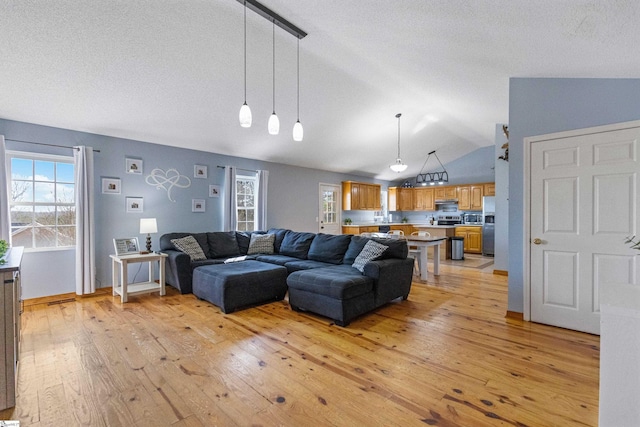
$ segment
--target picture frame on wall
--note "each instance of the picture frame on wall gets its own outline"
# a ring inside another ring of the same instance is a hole
[[[140,159],[127,158],[125,159],[126,167],[126,173],[133,174],[142,174],[143,172],[143,161]]]
[[[129,213],[142,213],[143,211],[143,198],[141,197],[127,197],[125,198],[126,202],[126,212]]]
[[[203,199],[192,199],[192,212],[205,212],[206,208],[205,200]]]
[[[194,168],[194,176],[195,178],[199,178],[206,179],[208,174],[208,167],[205,165],[195,165]]]
[[[103,194],[121,194],[121,180],[118,178],[102,178],[101,186]]]
[[[209,185],[209,197],[218,198],[220,197],[220,186],[218,185]]]
[[[139,253],[139,246],[137,237],[132,237],[128,238],[115,238],[113,239],[115,251],[118,256],[122,255],[135,254]]]

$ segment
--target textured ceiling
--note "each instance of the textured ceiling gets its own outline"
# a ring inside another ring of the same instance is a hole
[[[508,122],[508,86],[510,77],[639,77],[640,59],[634,48],[640,45],[640,7],[637,1],[601,1],[553,0],[524,1],[326,0],[263,0],[262,3],[310,34],[300,42],[300,117],[306,135],[303,142],[293,142],[291,132],[296,119],[296,38],[276,27],[276,108],[282,128],[278,137],[267,134],[266,125],[272,110],[272,26],[263,18],[248,10],[247,101],[253,111],[253,127],[240,128],[237,115],[243,100],[243,5],[235,0],[133,0],[129,1],[39,0],[1,0],[0,5],[0,118],[9,119],[218,153],[388,179],[416,176],[428,152],[435,149],[444,164],[481,147],[493,144],[495,124]],[[388,169],[397,155],[397,113],[401,111],[401,157],[410,167],[399,176]]]

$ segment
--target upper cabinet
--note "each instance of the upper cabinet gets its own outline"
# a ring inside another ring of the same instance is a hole
[[[415,188],[413,194],[413,210],[424,211],[435,210],[435,188]]]
[[[380,194],[381,190],[381,186],[377,184],[361,183],[349,181],[342,182],[343,204],[343,210],[380,210],[381,208]]]
[[[495,196],[495,183],[487,183],[485,184],[484,185],[484,196]]]
[[[453,186],[447,186],[441,187],[439,186],[434,188],[435,196],[435,200],[451,200],[457,198],[457,187]]]
[[[461,211],[481,211],[483,206],[484,184],[479,184],[477,185],[466,185],[457,187],[458,201],[458,209]]]
[[[388,187],[388,207],[389,211],[409,211],[414,210],[413,200],[414,200],[413,194],[414,190],[413,188],[395,187]]]

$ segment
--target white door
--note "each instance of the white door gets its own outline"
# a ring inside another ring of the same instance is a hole
[[[600,329],[600,307],[605,292],[615,296],[629,287],[635,288],[635,298],[640,298],[636,277],[640,257],[625,244],[625,237],[635,235],[639,227],[638,216],[638,173],[640,169],[637,158],[638,140],[640,136],[640,127],[601,131],[613,127],[576,131],[525,140],[525,144],[530,143],[530,308],[532,321],[597,334]]]
[[[341,188],[339,185],[327,184],[322,184],[321,182],[319,192],[319,232],[327,234],[342,234],[341,223]]]

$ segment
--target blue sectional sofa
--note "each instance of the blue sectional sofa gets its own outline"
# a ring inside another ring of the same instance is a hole
[[[273,268],[257,268],[263,263],[286,268],[286,286],[289,296],[289,303],[293,310],[313,312],[333,319],[339,326],[345,326],[356,317],[398,298],[407,299],[410,291],[414,264],[413,259],[407,258],[408,250],[405,240],[370,238],[348,235],[334,235],[300,232],[284,229],[271,229],[267,231],[244,232],[170,233],[160,237],[160,250],[168,255],[166,267],[166,283],[176,288],[182,293],[192,293],[219,306],[226,312],[226,306],[235,309],[284,298],[281,285],[271,293],[263,291],[262,300],[252,292],[235,292],[234,296],[226,296],[224,289],[209,290],[207,286],[223,286],[243,282],[242,274],[253,274],[251,280],[255,281],[255,270],[269,270],[271,275],[278,274]],[[365,264],[362,272],[351,266],[370,239],[387,247],[380,257]],[[204,260],[192,261],[190,256],[176,248],[171,240],[189,236],[193,236],[206,256]],[[252,234],[273,234],[273,253],[262,253],[247,255]],[[238,268],[231,268],[224,263],[250,261],[255,262],[245,264]],[[210,266],[197,271],[194,292],[194,270],[206,266]]]

